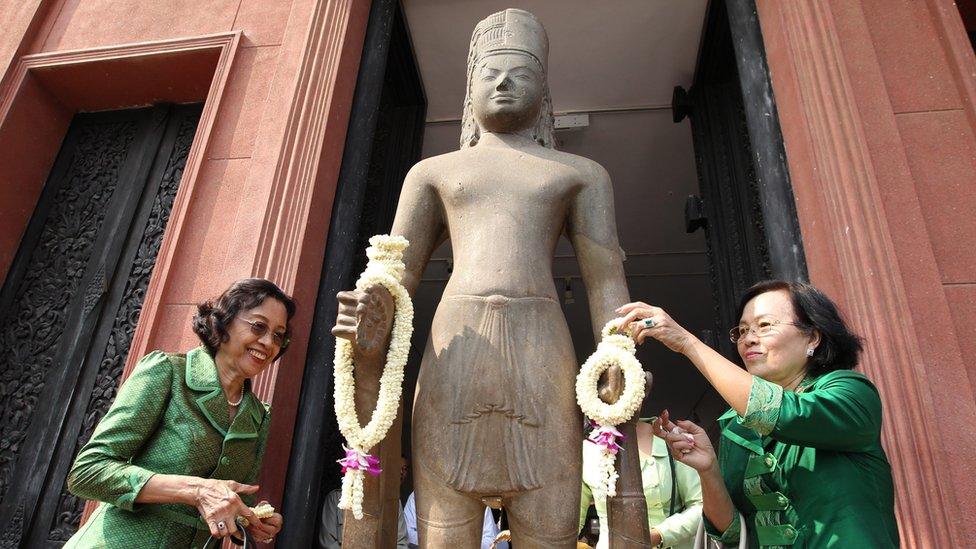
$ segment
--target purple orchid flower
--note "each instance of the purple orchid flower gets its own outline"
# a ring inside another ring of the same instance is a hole
[[[603,447],[605,452],[616,454],[623,448],[616,441],[625,439],[625,436],[613,426],[601,426],[593,422],[594,429],[587,438],[588,441]]]
[[[380,462],[379,458],[373,456],[365,453],[361,453],[354,449],[343,446],[346,452],[345,457],[336,461],[342,466],[343,473],[350,469],[364,471],[375,476],[380,474],[382,470],[379,466]]]

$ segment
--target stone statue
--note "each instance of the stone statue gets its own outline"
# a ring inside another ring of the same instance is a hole
[[[413,295],[433,250],[448,237],[453,247],[454,268],[436,312],[420,370],[413,410],[412,453],[420,545],[427,548],[477,548],[486,500],[500,499],[507,510],[513,543],[520,549],[576,546],[581,476],[582,417],[575,400],[574,383],[579,368],[550,268],[558,239],[565,233],[573,244],[586,287],[595,335],[614,315],[615,308],[629,301],[616,230],[612,190],[607,172],[592,160],[554,150],[552,110],[547,81],[548,38],[540,22],[527,11],[511,9],[493,14],[476,25],[471,41],[460,150],[420,161],[406,176],[391,233],[409,239],[403,285]],[[371,412],[391,324],[392,300],[385,289],[376,285],[364,292],[342,292],[335,335],[352,340],[357,370],[357,406],[361,421]],[[389,527],[382,526],[391,514],[395,530],[395,481],[383,476],[367,479],[364,521],[346,518],[346,544],[358,540],[353,547],[389,547]],[[635,443],[629,472],[617,499],[643,502]],[[377,450],[388,472],[399,455],[399,422]],[[646,512],[636,520],[646,527]]]

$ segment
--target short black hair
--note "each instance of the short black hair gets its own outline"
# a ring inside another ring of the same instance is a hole
[[[821,341],[810,360],[809,375],[816,377],[833,370],[856,368],[862,348],[862,338],[851,331],[840,314],[835,304],[820,290],[808,283],[773,279],[759,282],[745,291],[738,306],[737,315],[740,319],[747,303],[756,296],[767,292],[783,290],[789,292],[796,319],[798,328],[810,331],[817,330],[821,336]]]
[[[247,278],[236,281],[218,297],[199,304],[192,321],[193,330],[211,355],[215,356],[220,345],[229,339],[228,327],[239,313],[256,307],[270,297],[284,304],[287,313],[286,332],[286,339],[290,336],[291,330],[290,322],[296,311],[295,301],[271,281],[261,278]],[[287,347],[282,347],[275,359],[283,355]]]

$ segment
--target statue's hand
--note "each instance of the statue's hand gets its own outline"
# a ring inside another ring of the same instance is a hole
[[[602,373],[598,381],[598,395],[606,404],[613,404],[619,399],[623,392],[625,387],[625,380],[621,369],[618,365],[613,365]],[[651,372],[644,371],[645,385],[645,401],[650,397],[653,380],[653,376]]]
[[[619,399],[623,392],[625,383],[623,374],[621,368],[615,364],[605,370],[601,375],[598,381],[598,395],[602,401],[608,404],[614,404]]]
[[[364,291],[353,291],[341,292],[337,295],[339,302],[337,321],[331,333],[336,337],[347,339],[353,343],[354,352],[366,357],[381,356],[385,354],[392,328],[396,303],[389,291],[381,285],[372,285]]]

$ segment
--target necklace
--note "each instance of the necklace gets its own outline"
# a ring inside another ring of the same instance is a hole
[[[240,395],[236,402],[231,402],[228,398],[227,402],[229,406],[233,406],[235,407],[241,404],[244,394],[244,389],[243,384],[240,391]]]

